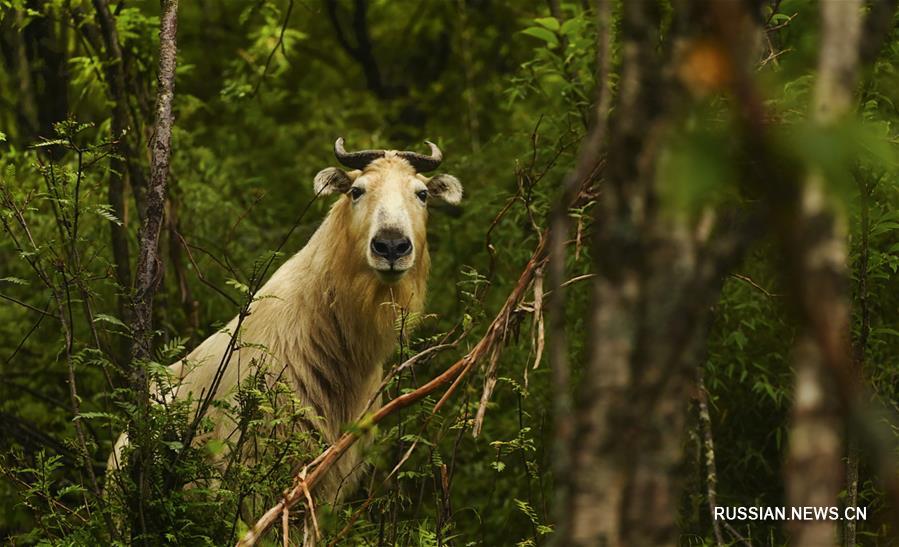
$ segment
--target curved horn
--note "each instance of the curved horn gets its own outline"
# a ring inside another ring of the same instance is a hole
[[[379,158],[384,157],[386,151],[380,150],[365,150],[347,153],[344,147],[344,139],[341,137],[336,140],[334,147],[335,158],[344,166],[356,169],[363,169],[371,162]]]
[[[429,146],[431,150],[430,156],[419,154],[414,152],[404,151],[398,152],[397,156],[406,160],[414,167],[417,172],[425,172],[432,171],[438,168],[442,161],[443,157],[442,152],[437,145],[429,141],[425,141]]]

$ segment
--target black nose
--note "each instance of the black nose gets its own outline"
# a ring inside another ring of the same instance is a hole
[[[407,237],[381,237],[377,236],[371,240],[371,251],[377,256],[384,258],[392,263],[398,259],[411,253],[413,246],[411,240]]]

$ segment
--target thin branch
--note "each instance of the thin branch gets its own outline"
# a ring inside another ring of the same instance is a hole
[[[294,0],[289,0],[288,6],[286,11],[277,42],[270,52],[268,56],[262,72],[252,93],[251,96],[255,96],[259,90],[262,83],[265,79],[271,62],[275,54],[280,47],[286,59],[287,55],[283,48],[284,37],[294,5]]]
[[[757,283],[748,276],[742,274],[736,273],[731,273],[730,276],[734,278],[744,282],[763,293],[765,296],[773,298],[782,297],[783,295],[770,292],[762,286]]]
[[[56,318],[56,316],[38,308],[26,303],[19,300],[13,297],[0,293],[0,299],[3,299],[23,307],[24,308],[47,317]]]
[[[717,500],[717,476],[714,441],[708,403],[708,393],[704,381],[702,367],[697,367],[697,398],[699,406],[699,421],[702,437],[703,457],[706,468],[707,497],[714,535],[718,546],[723,547],[724,543],[719,521],[716,516]]]

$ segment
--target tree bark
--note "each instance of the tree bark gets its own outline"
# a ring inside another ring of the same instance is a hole
[[[38,132],[38,113],[35,101],[34,89],[24,37],[20,29],[24,21],[23,9],[15,9],[15,26],[10,33],[15,46],[15,65],[18,82],[19,102],[20,106],[19,117],[21,125],[20,135],[24,135],[29,139],[36,137]]]
[[[796,265],[794,271],[800,280],[799,293],[806,321],[795,348],[794,364],[796,379],[789,457],[787,463],[787,496],[791,506],[836,506],[842,482],[842,422],[834,376],[828,370],[826,359],[848,363],[850,322],[845,221],[837,215],[829,204],[823,174],[812,171],[800,191],[795,218],[793,242]],[[826,126],[836,124],[852,110],[854,89],[857,81],[861,30],[861,2],[857,0],[821,3],[822,27],[817,81],[815,86],[813,119],[819,124]],[[816,546],[835,543],[837,537],[835,523],[831,521],[797,520],[790,523],[793,544],[800,546]]]
[[[155,290],[162,272],[159,251],[159,239],[164,220],[168,173],[170,162],[172,126],[174,121],[172,106],[174,95],[174,85],[176,61],[177,0],[165,0],[160,33],[160,52],[157,95],[153,136],[151,143],[151,176],[145,200],[145,210],[139,236],[140,245],[135,285],[133,329],[134,343],[132,352],[135,358],[144,359],[151,357],[152,339],[152,304]]]
[[[56,138],[53,124],[65,120],[68,115],[68,88],[67,27],[63,25],[56,26],[53,18],[46,16],[34,18],[22,31],[29,55],[29,68],[31,72],[31,83],[34,94],[34,103],[37,110],[37,133],[34,137]],[[28,3],[29,7],[43,12],[47,10],[47,2],[36,0]],[[52,147],[46,151],[52,158],[57,159],[64,152],[58,147]]]
[[[137,123],[131,119],[128,106],[128,96],[123,55],[114,17],[109,9],[108,0],[93,0],[98,25],[101,30],[105,50],[106,82],[110,99],[113,104],[112,131],[117,157],[113,157],[110,162],[110,172],[107,195],[116,217],[124,223],[125,219],[125,189],[128,177],[132,186],[145,186],[145,180],[139,166],[129,132],[138,132]],[[132,277],[127,225],[110,223],[113,256],[116,267],[116,278],[122,290],[126,291],[131,287]],[[120,297],[119,311],[127,318],[128,313],[124,298]]]
[[[153,137],[151,141],[151,176],[145,199],[145,207],[139,234],[139,252],[132,306],[132,360],[131,383],[138,409],[132,432],[137,448],[131,472],[138,486],[136,505],[132,518],[132,535],[146,537],[149,530],[145,511],[146,503],[151,497],[147,468],[151,465],[150,452],[144,442],[149,436],[149,387],[145,364],[152,357],[153,321],[153,299],[163,270],[159,247],[160,235],[164,220],[168,173],[170,164],[174,90],[177,46],[176,37],[178,0],[165,0],[163,4],[160,33],[160,51],[157,81],[157,93]]]

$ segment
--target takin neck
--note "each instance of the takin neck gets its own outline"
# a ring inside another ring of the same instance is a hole
[[[389,284],[382,282],[367,264],[359,245],[350,244],[346,229],[349,211],[348,202],[341,198],[304,248],[295,255],[276,272],[260,293],[274,294],[276,298],[258,300],[259,305],[270,301],[281,317],[267,318],[286,327],[278,334],[289,357],[304,353],[307,361],[328,361],[327,366],[344,378],[342,384],[358,382],[360,377],[380,376],[380,367],[395,349],[401,322],[410,330],[423,307],[429,264],[429,257],[426,243],[419,245],[414,266],[399,281]],[[344,389],[356,390],[348,385]]]

